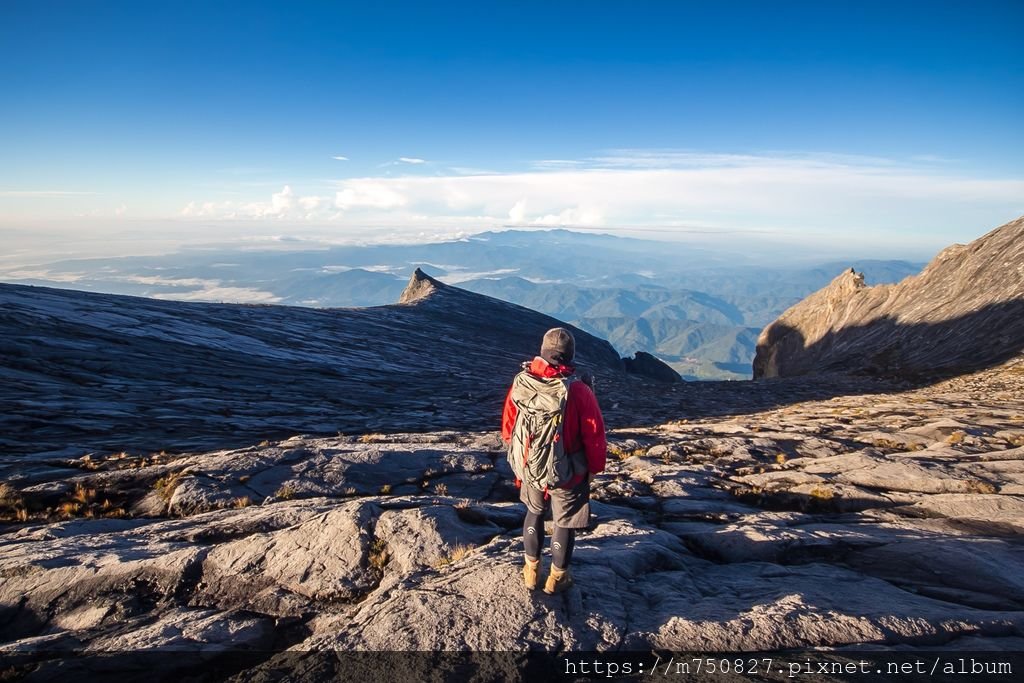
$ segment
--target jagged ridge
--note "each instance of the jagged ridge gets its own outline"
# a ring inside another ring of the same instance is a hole
[[[866,286],[862,275],[850,270],[841,274],[829,285],[787,310],[761,333],[753,366],[755,378],[797,375],[825,371],[864,372],[904,376],[951,375],[993,366],[1019,355],[1024,347],[1024,216],[998,228],[967,245],[954,245],[944,250],[919,274],[892,285]]]

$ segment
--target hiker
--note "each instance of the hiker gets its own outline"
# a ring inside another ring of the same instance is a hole
[[[548,594],[559,592],[573,584],[569,568],[577,530],[589,525],[590,480],[604,469],[606,462],[606,442],[604,421],[590,380],[585,382],[576,375],[574,366],[575,342],[573,335],[566,328],[553,328],[544,335],[540,352],[514,379],[505,401],[502,422],[502,437],[508,447],[509,461],[515,474],[521,500],[528,507],[523,529],[525,560],[523,574],[526,587],[532,591],[537,585],[541,552],[544,541],[544,513],[550,499],[553,525],[550,572],[543,589]]]

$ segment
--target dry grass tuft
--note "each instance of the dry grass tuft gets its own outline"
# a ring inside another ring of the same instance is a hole
[[[251,503],[250,499],[247,495],[242,497],[234,498],[231,502],[232,507],[237,508],[243,508],[248,507]]]
[[[290,500],[296,495],[297,491],[294,485],[290,483],[285,483],[274,493],[275,497],[282,500]]]
[[[435,568],[441,568],[458,562],[465,558],[475,548],[467,544],[457,544],[451,548],[451,551],[436,563]]]
[[[93,502],[96,497],[96,489],[86,487],[80,482],[76,484],[75,489],[71,497],[72,501],[82,504],[88,504]]]
[[[979,480],[968,480],[966,483],[966,488],[969,493],[986,494],[994,494],[998,492],[997,487],[987,481]]]
[[[385,484],[380,487],[379,493],[383,495],[391,494],[392,489],[392,484]]]
[[[444,496],[448,495],[448,489],[446,484],[442,483],[437,483],[434,488],[434,491],[437,495]]]
[[[966,436],[965,432],[961,430],[956,430],[949,435],[946,439],[946,442],[950,444],[957,444],[963,442]]]
[[[816,485],[810,490],[809,494],[814,500],[824,501],[831,500],[834,496],[834,492],[831,487],[820,485]]]
[[[377,537],[371,545],[368,555],[369,564],[373,568],[382,571],[390,559],[390,554],[387,547],[387,542],[383,539]]]
[[[183,472],[176,472],[162,477],[155,482],[154,488],[163,500],[169,503],[183,476]]]

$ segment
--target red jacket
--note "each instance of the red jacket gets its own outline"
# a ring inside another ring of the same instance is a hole
[[[562,435],[566,454],[585,450],[589,473],[594,474],[604,471],[606,463],[606,441],[604,421],[596,397],[591,388],[581,381],[576,381],[570,385],[565,411]],[[538,377],[550,377],[571,375],[574,369],[566,365],[552,366],[540,357],[535,357],[527,371]],[[502,438],[506,443],[510,441],[517,416],[517,408],[507,394],[502,419]],[[564,488],[571,488],[581,482],[587,475],[581,474],[576,476],[566,484]]]

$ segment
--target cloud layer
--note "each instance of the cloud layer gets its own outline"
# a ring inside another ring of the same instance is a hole
[[[335,223],[349,226],[399,225],[411,228],[472,226],[481,229],[505,226],[595,228],[673,233],[750,231],[781,235],[850,236],[850,231],[909,231],[906,236],[938,234],[964,224],[976,230],[996,220],[1007,220],[1024,212],[1024,179],[977,178],[951,172],[941,161],[927,160],[906,164],[879,158],[832,155],[736,155],[662,151],[626,150],[580,160],[542,160],[525,172],[464,174],[454,170],[446,174],[367,177],[339,180],[334,194],[297,195],[289,184],[264,202],[191,202],[181,213],[187,217],[234,219],[281,219]]]

